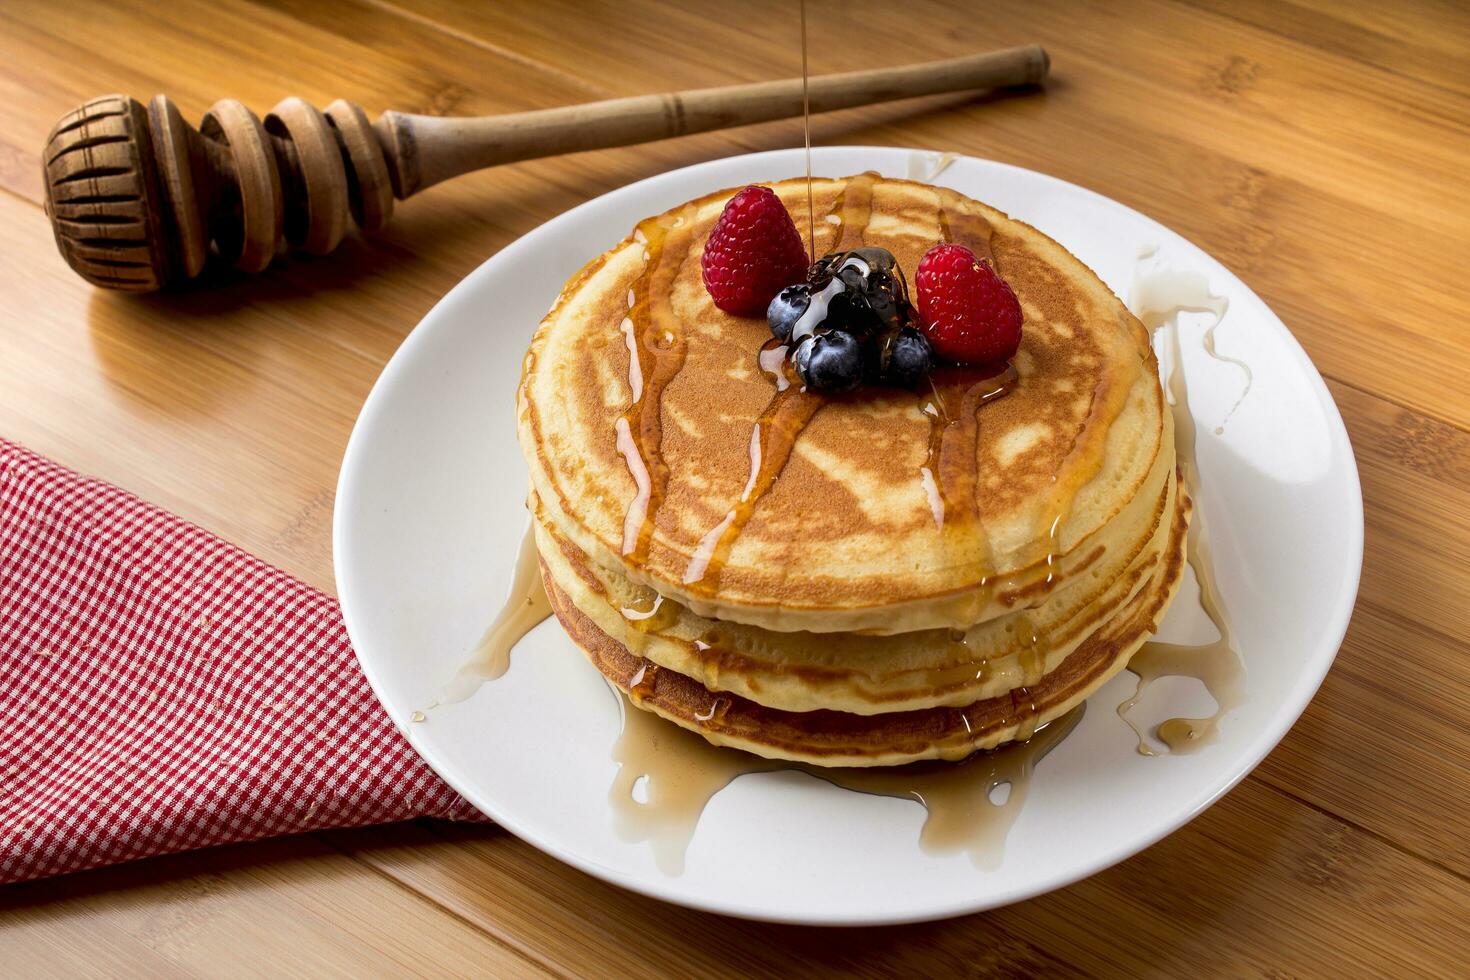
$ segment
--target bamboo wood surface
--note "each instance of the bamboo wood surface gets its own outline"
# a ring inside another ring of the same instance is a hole
[[[837,932],[751,924],[664,906],[593,881],[498,830],[423,823],[298,837],[144,862],[0,890],[0,974],[218,975],[224,973],[587,975],[853,972],[876,975],[1465,975],[1470,932],[1470,338],[1470,175],[1470,10],[1453,2],[1357,4],[1318,0],[1133,0],[1089,8],[1063,0],[968,5],[812,0],[813,71],[846,71],[1038,41],[1055,62],[1045,94],[977,100],[949,97],[853,110],[814,120],[815,141],[916,145],[1004,160],[1084,184],[1160,219],[1223,260],[1280,313],[1328,379],[1357,451],[1366,505],[1366,555],[1359,605],[1337,664],[1300,722],[1253,776],[1190,825],[1133,859],[1067,889],[1015,906],[942,924]],[[726,3],[459,4],[444,0],[174,0],[164,17],[140,1],[13,0],[0,18],[0,434],[142,494],[323,588],[331,589],[330,518],[337,467],[358,407],[391,352],[436,299],[487,256],[565,208],[632,180],[699,160],[800,142],[799,120],[503,167],[437,188],[405,205],[382,236],[348,239],[328,258],[291,257],[262,276],[229,278],[212,290],[134,298],[91,289],[62,264],[41,209],[39,148],[56,116],[94,94],[170,92],[190,119],[224,95],[264,109],[287,94],[430,114],[519,112],[588,100],[783,77],[800,70],[794,4],[762,0],[736,24]]]

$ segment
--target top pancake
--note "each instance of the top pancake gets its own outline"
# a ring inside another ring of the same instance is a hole
[[[990,256],[1021,302],[1025,321],[1014,386],[1002,397],[976,404],[995,385],[975,372],[942,371],[920,392],[875,388],[827,399],[790,389],[781,395],[756,359],[770,333],[763,319],[733,317],[715,308],[701,282],[700,256],[706,236],[733,191],[715,193],[650,219],[571,279],[532,341],[518,397],[520,437],[547,518],[591,559],[684,604],[700,615],[777,630],[896,632],[971,625],[1044,600],[1095,549],[1138,534],[1113,520],[1148,483],[1166,439],[1162,394],[1146,330],[1092,272],[1041,232],[961,195],[912,182],[861,175],[814,181],[817,255],[862,244],[889,249],[910,278],[925,250],[948,237]],[[770,465],[785,431],[795,435],[790,457],[763,495],[752,473],[753,454]],[[806,216],[806,181],[772,184],[793,215]]]

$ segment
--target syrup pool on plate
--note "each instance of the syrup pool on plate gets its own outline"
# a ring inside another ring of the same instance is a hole
[[[1215,576],[1207,520],[1200,502],[1203,489],[1197,463],[1197,427],[1190,409],[1178,319],[1185,312],[1209,313],[1214,317],[1202,341],[1209,355],[1244,368],[1247,384],[1226,419],[1250,390],[1250,367],[1236,358],[1225,358],[1215,352],[1214,336],[1229,306],[1225,298],[1211,293],[1205,276],[1189,270],[1155,269],[1145,272],[1142,263],[1154,256],[1154,249],[1141,252],[1129,306],[1161,343],[1167,356],[1164,389],[1174,416],[1176,448],[1183,484],[1195,502],[1187,538],[1187,557],[1199,587],[1199,605],[1217,631],[1217,639],[1202,645],[1171,644],[1150,640],[1134,656],[1128,668],[1140,678],[1134,694],[1116,709],[1138,736],[1138,752],[1154,756],[1142,729],[1129,717],[1150,684],[1165,675],[1199,679],[1216,703],[1215,713],[1201,718],[1170,718],[1161,723],[1154,732],[1173,754],[1194,752],[1215,740],[1221,718],[1245,699],[1245,672],[1240,652]],[[1224,420],[1214,431],[1223,432]]]
[[[1029,793],[1031,776],[1042,759],[1074,730],[1084,713],[1085,703],[1038,730],[1028,741],[1011,743],[993,751],[976,753],[962,762],[924,762],[895,767],[831,768],[764,759],[741,751],[713,746],[702,738],[648,712],[622,702],[622,729],[612,751],[619,770],[608,793],[620,836],[631,842],[649,842],[658,867],[667,874],[680,875],[700,818],[711,799],[738,778],[755,773],[790,770],[802,772],[853,792],[911,800],[925,807],[926,815],[918,843],[925,852],[939,856],[965,852],[978,869],[994,869],[1003,857],[1005,840]]]

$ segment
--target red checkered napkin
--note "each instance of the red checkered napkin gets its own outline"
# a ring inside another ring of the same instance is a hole
[[[14,444],[0,440],[0,882],[29,879],[169,852],[287,833],[365,825],[424,816],[480,820],[479,815],[421,762],[380,708],[357,665],[335,600],[173,515],[101,481],[84,478]]]

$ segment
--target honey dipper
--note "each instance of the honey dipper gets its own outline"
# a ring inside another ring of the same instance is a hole
[[[171,99],[159,94],[146,107],[125,95],[95,98],[64,116],[51,132],[44,153],[46,209],[64,260],[81,276],[99,287],[146,292],[194,278],[212,255],[247,272],[259,272],[289,246],[320,255],[334,250],[346,233],[349,216],[366,233],[382,228],[391,216],[394,198],[403,199],[441,181],[488,166],[550,155],[629,144],[794,116],[803,113],[802,78],[625,98],[551,109],[484,117],[434,117],[388,111],[371,124],[361,106],[339,99],[320,111],[298,97],[285,98],[262,121],[238,100],[220,100],[204,116],[198,130],[186,123]],[[810,110],[819,112],[938,93],[1038,83],[1050,69],[1048,55],[1032,45],[915,65],[818,76],[809,79]]]

